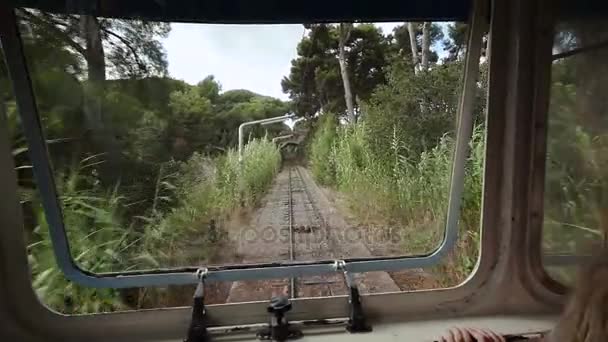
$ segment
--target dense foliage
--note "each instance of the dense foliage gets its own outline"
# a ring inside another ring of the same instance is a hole
[[[152,206],[146,216],[131,217],[124,214],[129,198],[121,194],[119,186],[109,190],[102,188],[90,174],[90,167],[82,163],[68,170],[66,175],[57,177],[63,181],[58,185],[64,210],[64,218],[72,254],[77,264],[82,268],[96,273],[105,272],[201,264],[209,261],[221,246],[222,221],[241,205],[241,201],[255,202],[272,181],[280,166],[280,154],[276,146],[266,139],[257,139],[250,142],[244,150],[244,165],[240,172],[237,152],[232,149],[222,156],[212,158],[196,153],[186,162],[166,163],[161,166],[153,186]],[[81,287],[66,280],[55,264],[51,242],[44,213],[38,201],[31,200],[32,208],[37,224],[31,234],[31,243],[28,247],[33,276],[33,284],[44,303],[62,312],[81,313],[111,311],[131,305],[137,307],[144,306],[143,299],[139,297],[126,304],[118,290]],[[236,176],[243,171],[242,178]]]
[[[441,240],[448,200],[447,196],[453,146],[454,123],[460,84],[462,44],[445,45],[449,53],[442,63],[424,71],[411,67],[408,60],[393,59],[384,69],[386,82],[376,86],[370,97],[360,103],[360,121],[354,125],[339,125],[339,115],[326,114],[320,120],[310,147],[310,162],[312,171],[319,182],[333,186],[345,194],[346,200],[361,221],[378,222],[388,226],[394,226],[407,235],[401,253],[412,254],[431,251]],[[586,253],[601,240],[608,230],[608,215],[606,209],[606,157],[607,144],[606,98],[600,95],[608,73],[605,62],[608,50],[599,48],[557,59],[552,65],[551,103],[549,108],[543,245],[545,253]],[[470,148],[460,225],[460,236],[456,252],[433,272],[444,285],[456,284],[465,279],[474,266],[478,251],[478,236],[481,201],[484,142],[483,110],[486,95],[487,65],[481,62],[477,106],[474,113],[476,126]],[[556,35],[554,50],[558,53],[587,46],[605,38],[605,27],[596,22],[563,24]],[[453,43],[464,40],[464,26],[450,25],[448,31]],[[572,268],[549,268],[564,280],[572,280]],[[405,35],[404,30],[401,26],[395,33]]]
[[[265,136],[277,134],[280,128],[272,127],[249,129],[241,169],[235,149],[238,125],[242,122],[285,114],[289,108],[288,103],[246,90],[223,91],[220,83],[211,75],[194,85],[168,77],[166,57],[160,39],[168,35],[169,24],[55,15],[25,10],[19,12],[22,37],[35,91],[36,99],[54,170],[72,255],[81,268],[94,272],[102,272],[202,264],[209,261],[221,246],[222,221],[243,205],[253,205],[270,185],[280,165],[280,154],[277,147]],[[20,186],[34,286],[45,303],[58,310],[73,313],[109,311],[128,306],[142,307],[144,301],[139,294],[135,300],[126,301],[118,290],[84,288],[67,281],[56,267],[46,221],[37,192],[14,98],[9,85],[7,70],[3,63],[0,72],[2,115],[7,115]]]
[[[608,178],[606,153],[608,146],[607,98],[602,94],[608,78],[608,68],[606,61],[608,50],[601,48],[581,52],[568,57],[556,59],[552,66],[551,98],[549,112],[545,193],[544,250],[549,253],[570,253],[585,254],[605,240],[608,229],[608,191]],[[556,33],[554,49],[557,53],[566,52],[578,48],[585,48],[607,38],[606,24],[591,19],[587,22],[561,22]],[[567,280],[572,280],[572,268],[552,269]]]
[[[423,23],[415,23],[413,27],[416,47],[412,48],[408,35],[408,25],[404,24],[395,28],[392,33],[384,33],[381,28],[372,24],[360,24],[349,27],[349,34],[344,37],[340,35],[341,25],[320,24],[307,26],[307,34],[300,42],[297,47],[298,56],[291,63],[290,74],[282,79],[281,83],[284,91],[289,95],[295,112],[303,116],[312,116],[318,112],[327,112],[342,116],[347,108],[340,63],[339,46],[342,38],[345,48],[344,60],[347,67],[346,74],[351,84],[351,94],[358,112],[361,103],[370,99],[377,86],[386,84],[389,71],[394,62],[406,64],[413,72],[415,68],[421,69],[412,59],[412,51],[417,50],[416,59],[425,54],[423,45],[438,45],[441,41],[448,52],[445,60],[455,60],[462,56],[464,41],[463,24],[457,23],[449,24],[448,36],[444,38],[442,28],[437,24],[429,24],[428,38],[423,35]],[[429,49],[429,65],[438,63],[439,59],[436,49]]]
[[[280,129],[270,127],[250,129],[242,167],[235,151],[237,126],[242,122],[285,114],[291,110],[308,119],[312,134],[308,138],[308,163],[317,181],[338,191],[361,223],[395,227],[402,238],[401,254],[424,254],[436,248],[443,236],[454,147],[457,105],[460,93],[466,26],[461,24],[404,23],[389,33],[372,24],[308,24],[289,72],[280,83],[290,103],[242,89],[223,91],[220,82],[209,74],[194,86],[168,76],[166,55],[159,40],[170,34],[169,24],[47,14],[31,10],[19,11],[21,29],[38,106],[50,152],[73,256],[82,268],[95,272],[155,268],[208,262],[222,246],[222,221],[243,206],[253,206],[271,183],[281,164],[280,152],[268,138],[278,134]],[[576,251],[608,224],[605,177],[606,123],[602,99],[598,99],[606,72],[598,62],[608,57],[600,54],[555,61],[549,126],[545,221],[545,249],[552,251]],[[0,114],[7,116],[20,187],[34,288],[46,304],[62,312],[83,313],[163,305],[168,289],[136,289],[134,297],[117,290],[84,288],[67,281],[55,265],[46,221],[39,201],[5,65],[0,64]],[[454,285],[465,279],[475,266],[479,249],[479,226],[482,186],[487,65],[481,61],[473,137],[470,142],[457,248],[445,262],[432,270],[441,286]],[[595,27],[579,30],[568,27],[557,37],[557,52],[587,44]]]
[[[363,103],[362,119],[354,125],[337,125],[335,115],[323,115],[310,144],[310,164],[314,175],[319,182],[335,187],[344,194],[348,205],[362,223],[383,225],[402,239],[401,255],[414,255],[432,252],[442,240],[448,203],[454,141],[454,131],[462,67],[460,62],[454,61],[417,74],[400,62],[395,62],[389,70],[387,84],[378,86],[368,102]],[[448,261],[433,272],[442,285],[455,285],[465,279],[473,269],[478,253],[478,239],[482,177],[483,173],[484,127],[481,122],[476,128],[470,144],[471,151],[467,165],[464,200],[459,229],[461,233],[456,250]],[[479,106],[475,114],[482,123],[483,106]],[[484,90],[480,88],[479,102],[483,102]]]

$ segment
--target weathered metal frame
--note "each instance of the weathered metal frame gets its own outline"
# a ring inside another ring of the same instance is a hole
[[[540,197],[538,179],[530,176],[535,164],[531,154],[539,148],[530,137],[545,129],[541,124],[530,129],[530,117],[542,119],[547,93],[538,90],[548,86],[546,75],[548,65],[540,63],[546,50],[547,30],[550,34],[553,28],[541,19],[539,27],[529,23],[551,15],[545,9],[550,2],[543,0],[494,0],[492,4],[489,55],[488,113],[481,228],[480,257],[474,272],[464,284],[452,288],[425,291],[376,294],[363,297],[366,313],[373,322],[424,320],[477,315],[495,316],[499,314],[526,315],[557,312],[564,298],[550,284],[546,284],[538,239],[542,227],[536,203],[520,200]],[[187,327],[190,314],[189,308],[177,308],[80,316],[64,316],[50,311],[41,304],[32,290],[22,230],[22,219],[17,196],[16,177],[7,139],[0,139],[0,186],[5,195],[0,204],[0,214],[3,224],[0,234],[0,331],[14,340],[117,341],[180,339]],[[249,324],[266,322],[265,302],[239,303],[207,306],[210,323],[215,326]],[[345,317],[348,313],[347,296],[296,299],[289,319],[298,320]],[[0,137],[6,136],[6,125],[0,120]],[[542,172],[533,173],[542,179]]]
[[[0,19],[2,23],[0,33],[9,71],[13,84],[25,135],[27,139],[37,185],[47,220],[55,256],[59,267],[68,279],[84,286],[100,288],[119,288],[193,284],[198,282],[194,271],[203,265],[176,269],[165,269],[146,271],[106,273],[98,274],[81,269],[75,262],[71,254],[63,219],[62,211],[55,185],[54,178],[41,123],[14,12],[11,8],[3,7]],[[464,86],[460,101],[456,145],[451,177],[448,208],[443,240],[439,247],[429,255],[386,258],[346,259],[348,272],[356,273],[430,267],[437,264],[453,249],[458,237],[458,223],[464,185],[465,164],[468,156],[468,145],[471,137],[473,121],[472,116],[483,34],[487,28],[486,9],[476,5],[471,16],[467,53],[465,64]],[[305,263],[283,262],[264,264],[209,268],[208,282],[299,277],[309,275],[317,275],[335,272],[332,259]],[[287,115],[281,117],[258,120],[241,124],[239,128],[239,161],[241,161],[244,127],[250,125],[278,122],[291,117]]]

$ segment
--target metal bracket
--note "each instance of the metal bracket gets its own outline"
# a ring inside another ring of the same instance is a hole
[[[363,333],[372,331],[372,327],[368,325],[363,310],[359,290],[351,273],[349,273],[346,267],[346,262],[343,260],[336,260],[334,266],[337,272],[342,272],[344,276],[349,293],[349,306],[350,304],[349,318],[346,329],[351,333]]]
[[[193,306],[191,322],[188,330],[187,337],[183,342],[208,342],[212,340],[207,330],[208,321],[207,323],[206,309],[204,303],[204,288],[205,282],[208,272],[207,268],[202,268],[195,272],[196,276],[199,280],[193,297]]]

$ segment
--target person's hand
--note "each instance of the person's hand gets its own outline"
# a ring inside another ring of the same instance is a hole
[[[503,336],[499,335],[492,331],[487,329],[463,328],[452,328],[443,336],[437,341],[442,342],[505,342],[506,340]]]

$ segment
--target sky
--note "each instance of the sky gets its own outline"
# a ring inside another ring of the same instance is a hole
[[[247,89],[260,94],[287,100],[287,95],[283,93],[280,85],[281,79],[289,74],[292,59],[296,57],[296,46],[303,36],[304,30],[303,25],[226,25],[173,23],[169,36],[162,41],[168,57],[168,68],[170,76],[194,84],[211,74],[221,83],[224,91],[234,89]],[[376,24],[381,27],[384,33],[388,33],[401,22]]]

